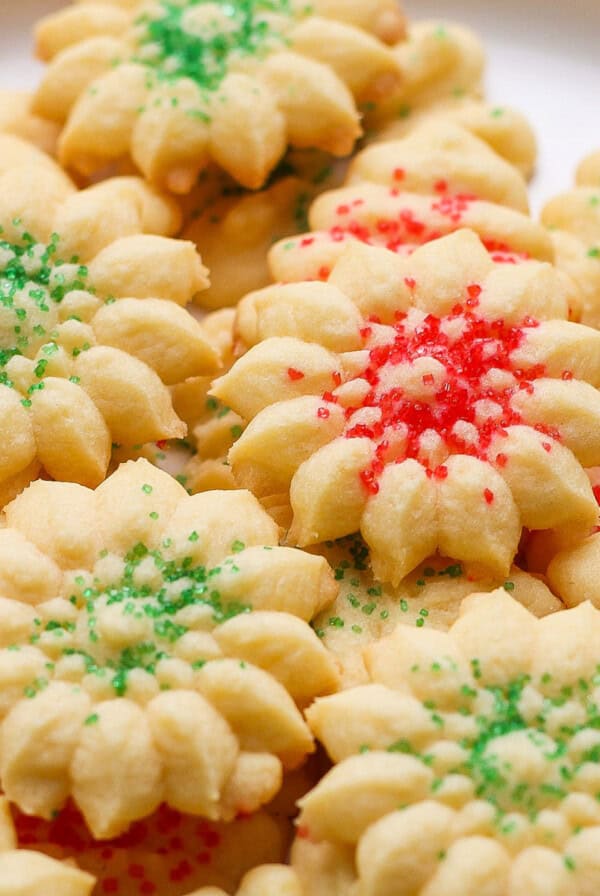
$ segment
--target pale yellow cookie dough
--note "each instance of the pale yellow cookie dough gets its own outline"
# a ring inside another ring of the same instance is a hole
[[[5,795],[27,813],[48,818],[72,796],[96,839],[116,836],[163,804],[216,821],[257,810],[278,792],[283,769],[297,767],[315,747],[297,706],[338,688],[336,663],[306,623],[334,599],[337,589],[325,559],[278,545],[278,527],[248,491],[213,491],[192,497],[169,475],[142,460],[123,465],[94,492],[78,485],[37,481],[7,507],[0,537],[1,692],[0,779]]]
[[[381,34],[388,40],[400,39],[404,31],[403,16],[391,0],[366,0],[351,4],[319,0],[307,7],[303,0],[261,0],[250,5],[240,0],[170,4],[163,0],[115,5],[105,2],[75,4],[43,19],[35,30],[38,54],[50,64],[35,97],[34,111],[65,124],[58,144],[62,163],[86,175],[128,155],[149,180],[179,193],[188,193],[200,172],[213,160],[243,186],[254,189],[262,186],[289,146],[315,147],[340,156],[348,154],[362,131],[356,101],[377,99],[393,90],[401,79],[401,66],[393,51],[377,37]]]
[[[448,557],[485,568],[494,576],[507,576],[516,554],[522,528],[545,529],[569,525],[590,529],[598,519],[596,502],[583,467],[597,464],[598,444],[594,437],[600,408],[599,333],[567,320],[572,284],[551,265],[532,261],[516,265],[495,263],[474,233],[464,230],[423,246],[407,258],[357,242],[349,244],[326,283],[308,282],[276,285],[248,295],[238,306],[236,328],[248,350],[210,391],[249,423],[228,454],[235,480],[275,506],[291,506],[293,517],[287,542],[304,546],[360,531],[367,544],[375,578],[396,584],[436,550]]]

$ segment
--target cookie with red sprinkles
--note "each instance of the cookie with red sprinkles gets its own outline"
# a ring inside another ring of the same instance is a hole
[[[598,331],[567,321],[571,284],[551,265],[532,261],[518,265],[496,264],[474,233],[463,231],[421,247],[409,258],[356,242],[349,245],[326,284],[311,282],[277,285],[248,295],[237,309],[238,332],[249,349],[213,387],[212,393],[249,423],[228,454],[236,480],[262,498],[290,505],[294,517],[287,536],[289,543],[306,546],[360,531],[368,546],[374,577],[395,584],[435,552],[506,577],[516,554],[523,527],[543,530],[563,525],[592,528],[598,519],[596,501],[584,468],[598,463],[598,443],[593,436],[600,415]]]

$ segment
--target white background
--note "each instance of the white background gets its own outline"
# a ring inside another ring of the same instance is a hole
[[[495,102],[515,105],[526,113],[534,125],[540,141],[540,162],[533,188],[533,202],[537,207],[542,199],[567,188],[571,181],[574,168],[581,157],[594,149],[600,149],[600,0],[434,0],[406,0],[406,8],[412,18],[436,17],[457,20],[470,25],[480,34],[487,48],[489,61],[488,78],[489,96]],[[0,0],[0,85],[13,87],[34,86],[40,68],[32,61],[30,26],[42,13],[64,6],[63,0]]]

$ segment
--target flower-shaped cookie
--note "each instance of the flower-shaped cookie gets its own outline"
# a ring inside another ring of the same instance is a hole
[[[60,128],[56,123],[34,114],[31,110],[32,95],[24,91],[19,91],[0,89],[0,133],[9,133],[30,141],[44,151],[50,153],[54,153]]]
[[[581,290],[582,299],[581,320],[588,325],[600,328],[600,153],[595,153],[583,160],[577,169],[576,186],[570,190],[551,199],[542,210],[541,221],[549,229],[554,243],[557,266],[571,276]]]
[[[188,448],[191,454],[182,459],[183,466],[177,478],[191,494],[212,489],[229,489],[237,487],[227,460],[228,451],[243,431],[244,422],[240,416],[209,394],[214,376],[191,378],[173,387],[172,392],[173,404],[177,414],[188,425],[188,435],[181,448]],[[222,370],[227,371],[234,362],[234,309],[222,309],[204,316],[200,324],[212,345],[218,348],[221,358]]]
[[[273,243],[285,237],[305,231],[308,226],[307,214],[310,203],[320,192],[340,186],[346,165],[317,150],[289,151],[264,189],[250,192],[242,189],[229,178],[208,171],[184,202],[184,214],[187,222],[182,236],[195,242],[211,274],[211,285],[199,295],[199,301],[205,307],[214,308],[235,305],[242,296],[271,282],[268,260],[268,252]]]
[[[538,620],[502,591],[488,595],[473,595],[448,633],[402,626],[366,653],[372,684],[317,701],[307,713],[311,727],[337,765],[300,804],[299,839],[292,859],[307,893],[356,894],[363,896],[478,896],[483,893],[493,896],[587,896],[598,890],[600,836],[599,774],[600,720],[599,663],[600,613],[589,604]],[[337,869],[338,884],[327,889],[322,883]]]
[[[446,21],[422,20],[408,24],[406,37],[393,48],[403,73],[402,81],[390,95],[365,108],[366,129],[377,129],[396,120],[400,122],[408,119],[419,110],[447,101],[459,103],[464,99],[479,98],[483,95],[483,79],[485,64],[485,52],[480,39],[472,30],[460,24]]]
[[[183,0],[174,4],[165,0],[141,0],[123,5],[106,2],[77,4],[43,20],[37,30],[38,53],[52,61],[35,99],[35,110],[46,117],[66,122],[59,143],[60,161],[86,175],[128,154],[148,179],[179,193],[187,193],[210,159],[251,190],[262,186],[288,146],[317,147],[337,155],[348,155],[361,131],[355,100],[375,99],[393,89],[402,75],[394,53],[375,36],[379,31],[389,40],[399,40],[405,27],[396,0],[361,0],[352,3],[320,0],[308,5],[301,0]]]
[[[278,528],[250,493],[214,491],[191,497],[172,477],[142,460],[124,464],[94,491],[69,483],[35,482],[6,508],[6,528],[0,530],[1,693],[0,778],[4,794],[24,812],[48,818],[72,796],[96,839],[116,836],[164,802],[173,808],[213,820],[227,820],[267,803],[280,788],[282,769],[298,766],[314,746],[295,702],[305,703],[338,687],[335,663],[306,622],[335,598],[337,588],[325,559],[277,545]]]
[[[53,858],[74,861],[80,869],[96,879],[94,894],[116,896],[182,896],[203,887],[221,887],[234,892],[243,876],[262,865],[283,862],[292,837],[291,825],[283,826],[263,810],[226,823],[209,821],[180,813],[163,805],[151,816],[132,825],[128,832],[115,839],[99,842],[92,838],[81,816],[69,803],[54,819],[47,821],[15,813],[16,838],[12,839],[21,849],[43,853]],[[63,896],[57,891],[52,891],[52,896]]]
[[[369,566],[369,551],[360,536],[350,536],[335,542],[320,546],[316,549],[330,562],[340,589],[337,598],[313,620],[313,627],[324,645],[337,659],[341,670],[342,686],[347,687],[365,684],[369,679],[363,655],[364,647],[391,633],[399,623],[442,630],[446,630],[457,619],[462,600],[474,591],[491,591],[500,587],[539,618],[565,608],[543,581],[513,566],[506,577],[493,576],[470,569],[448,558],[433,556],[422,563],[396,587],[375,580]]]
[[[499,577],[508,574],[523,527],[541,529],[567,524],[592,527],[597,519],[597,506],[583,467],[599,463],[599,445],[595,435],[600,417],[600,333],[566,320],[569,292],[562,275],[547,263],[495,264],[475,234],[463,231],[423,246],[407,258],[357,242],[349,245],[326,284],[313,282],[273,286],[249,295],[238,305],[238,333],[249,349],[213,387],[212,393],[250,423],[228,454],[237,482],[260,496],[291,503],[294,517],[287,541],[304,546],[360,531],[369,547],[375,577],[396,583],[436,550],[447,557],[482,565]]]
[[[403,72],[402,83],[391,96],[365,110],[365,128],[368,134],[374,130],[376,140],[391,140],[403,136],[418,123],[435,117],[454,121],[484,140],[500,155],[520,170],[526,178],[532,174],[536,156],[536,139],[530,124],[522,114],[504,106],[490,106],[480,100],[483,95],[482,79],[485,59],[480,39],[469,29],[453,23],[428,20],[414,23],[408,30],[407,39],[398,45],[395,51]]]
[[[537,143],[534,131],[527,118],[517,110],[509,106],[492,104],[468,98],[458,100],[442,100],[430,106],[415,107],[411,114],[391,123],[375,136],[377,142],[396,140],[404,136],[418,124],[433,120],[440,121],[448,121],[459,125],[481,139],[496,153],[518,170],[528,180],[533,173],[537,156]]]
[[[16,848],[24,845],[18,841],[8,802],[4,797],[0,797],[0,896],[35,896],[47,893],[56,896],[90,896],[94,883],[94,877],[71,864],[67,864],[29,848]]]
[[[27,153],[42,156],[36,149],[6,135],[0,138],[0,416],[5,437],[0,457],[0,500],[3,504],[43,470],[53,478],[76,481],[92,487],[104,479],[113,443],[129,445],[185,435],[186,427],[174,411],[168,387],[192,376],[212,374],[219,368],[219,353],[198,323],[181,306],[206,284],[206,273],[192,244],[141,231],[170,229],[171,204],[137,178],[116,178],[78,193],[49,158],[41,165],[33,165]],[[7,146],[15,152],[14,168],[1,150]],[[23,165],[17,164],[16,153],[23,148],[26,155]]]
[[[321,194],[311,205],[308,216],[311,232],[275,243],[268,256],[273,278],[285,282],[306,279],[325,279],[348,242],[360,241],[405,254],[418,246],[467,226],[478,233],[495,260],[516,261],[531,257],[541,260],[553,260],[552,241],[545,229],[526,215],[527,201],[525,182],[517,170],[471,132],[444,117],[435,116],[401,139],[368,147],[352,159],[347,178],[347,186]]]

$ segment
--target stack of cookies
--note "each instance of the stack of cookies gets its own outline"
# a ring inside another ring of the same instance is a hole
[[[486,102],[483,93],[484,54],[478,38],[462,25],[406,21],[396,0],[80,0],[39,22],[34,40],[45,71],[34,95],[0,90],[0,771],[0,896],[598,896],[600,881],[600,155],[582,161],[573,190],[549,201],[538,222],[529,213],[527,183],[535,168],[536,139],[524,115]]]

